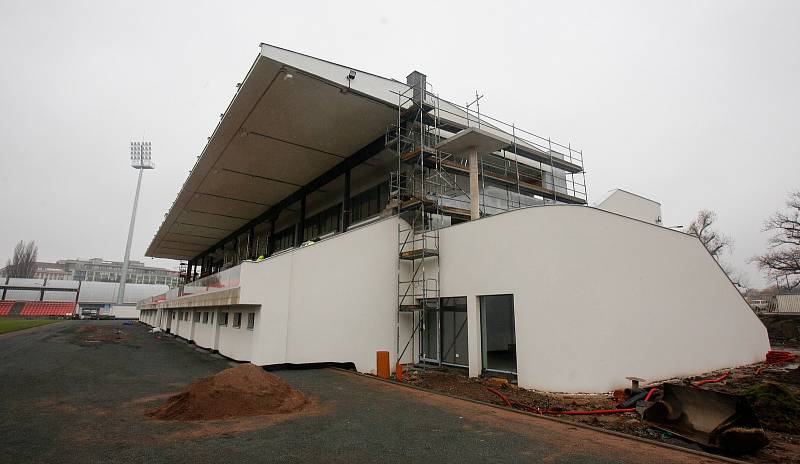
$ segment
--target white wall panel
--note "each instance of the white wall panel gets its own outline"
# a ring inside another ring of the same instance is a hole
[[[474,318],[476,296],[509,293],[514,294],[518,373],[520,386],[552,391],[575,392],[598,392],[626,386],[626,375],[656,380],[762,361],[770,346],[764,327],[716,263],[696,239],[685,234],[633,220],[593,208],[570,206],[551,206],[525,209],[455,226],[441,231],[442,292],[443,296],[468,295],[469,310]],[[478,328],[470,327],[470,374],[480,373]]]

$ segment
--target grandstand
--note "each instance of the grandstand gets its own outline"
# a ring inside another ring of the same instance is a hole
[[[169,287],[163,284],[128,284],[123,305],[115,305],[119,284],[112,282],[11,278],[0,278],[0,317],[33,317],[37,318],[82,316],[95,317],[136,318],[138,314],[135,305],[136,301],[167,291]]]
[[[19,314],[24,317],[71,317],[75,314],[76,302],[46,301],[40,301],[38,302],[24,302]]]

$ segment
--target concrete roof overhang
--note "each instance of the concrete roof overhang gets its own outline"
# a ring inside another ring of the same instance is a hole
[[[146,252],[147,256],[186,260],[193,258],[238,231],[244,226],[385,134],[388,125],[397,119],[398,92],[405,92],[409,87],[402,83],[262,43],[259,54],[182,187]],[[355,79],[347,79],[352,70],[356,72]]]
[[[509,146],[513,143],[506,137],[481,130],[477,128],[472,127],[463,130],[451,137],[443,140],[437,144],[436,148],[450,153],[459,154],[463,154],[472,149],[477,149],[478,154],[488,154]]]

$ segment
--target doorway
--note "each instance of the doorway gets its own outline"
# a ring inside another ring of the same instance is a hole
[[[509,375],[517,375],[516,341],[513,294],[504,294],[500,295],[489,295],[479,297],[481,324],[481,340],[484,371]]]

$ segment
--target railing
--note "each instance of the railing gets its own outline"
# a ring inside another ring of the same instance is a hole
[[[239,265],[222,271],[174,288],[165,293],[141,300],[138,304],[143,305],[173,300],[185,296],[204,294],[239,287],[241,266]]]
[[[583,158],[582,151],[577,149],[570,144],[564,145],[520,128],[515,125],[500,120],[470,108],[442,99],[430,92],[426,92],[426,101],[439,100],[438,110],[442,120],[454,122],[469,127],[474,127],[491,131],[497,131],[513,138],[515,144],[521,149],[532,148],[542,153],[578,166],[583,167]]]

